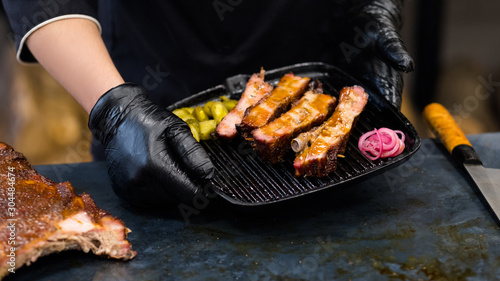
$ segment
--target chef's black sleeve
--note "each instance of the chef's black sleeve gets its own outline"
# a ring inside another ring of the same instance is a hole
[[[95,22],[101,32],[101,27],[97,17],[97,0],[2,0],[3,5],[12,28],[14,34],[13,38],[15,42],[16,53],[16,57],[18,61],[27,63],[36,61],[26,44],[26,39],[36,30],[54,21],[71,18],[84,18]]]

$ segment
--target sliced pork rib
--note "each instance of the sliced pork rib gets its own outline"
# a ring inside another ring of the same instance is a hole
[[[273,164],[280,162],[290,149],[290,144],[292,139],[302,132],[306,131],[320,124],[331,114],[335,107],[336,103],[336,98],[325,94],[322,94],[320,90],[310,90],[304,94],[300,100],[288,111],[280,116],[280,117],[261,127],[252,131],[250,140],[253,147],[257,151],[261,158]]]
[[[237,128],[245,138],[248,136],[252,130],[256,129],[264,125],[278,117],[284,112],[286,112],[294,102],[300,98],[307,88],[310,80],[310,78],[306,77],[302,78],[291,73],[284,75],[270,94],[267,95],[255,104],[247,109],[244,117],[241,123]]]
[[[368,100],[368,95],[361,86],[354,86],[352,87],[345,87],[341,90],[338,104],[334,112],[330,118],[321,125],[309,132],[302,133],[294,140],[294,150],[299,150],[294,161],[295,175],[298,177],[303,175],[308,176],[321,177],[325,176],[337,169],[337,154],[343,154],[351,131],[364,108]]]
[[[131,259],[136,255],[126,237],[130,230],[124,226],[123,222],[96,206],[91,197],[87,194],[76,195],[70,182],[56,183],[38,173],[31,166],[25,157],[6,144],[0,142],[0,210],[0,275],[0,279],[12,271],[36,261],[39,257],[64,250],[77,249],[87,252],[91,251],[95,254],[126,260]]]
[[[246,109],[256,103],[267,94],[271,92],[272,86],[268,83],[264,81],[264,72],[263,68],[259,74],[253,74],[248,81],[245,89],[237,104],[221,121],[218,125],[215,133],[216,137],[227,140],[233,139],[237,134],[236,126],[240,124],[244,116]]]

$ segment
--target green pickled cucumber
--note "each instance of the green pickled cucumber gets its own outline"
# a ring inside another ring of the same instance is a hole
[[[227,109],[222,102],[218,101],[219,102],[214,102],[211,107],[211,110],[213,117],[217,124],[228,114],[228,110]]]
[[[208,120],[199,122],[200,130],[200,139],[203,140],[208,140],[212,138],[211,135],[211,134],[215,132],[217,125],[216,121],[212,119],[210,120]]]

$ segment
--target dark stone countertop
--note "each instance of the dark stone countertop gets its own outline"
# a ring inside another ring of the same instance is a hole
[[[243,212],[214,199],[198,214],[190,216],[188,224],[176,207],[161,211],[140,210],[129,206],[117,198],[111,188],[103,162],[39,166],[34,168],[56,182],[70,181],[78,194],[82,192],[89,193],[99,207],[122,219],[133,232],[129,234],[129,240],[138,254],[133,260],[125,262],[74,251],[70,251],[43,257],[30,266],[25,266],[4,280],[254,280],[498,280],[500,276],[500,228],[474,192],[473,184],[434,139],[424,139],[421,148],[410,160],[386,172],[354,185],[329,190],[313,200],[306,200],[286,209],[267,210],[263,212]],[[500,132],[468,136],[487,168],[500,168]]]

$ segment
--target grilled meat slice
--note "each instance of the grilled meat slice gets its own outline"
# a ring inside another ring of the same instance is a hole
[[[311,78],[306,77],[302,78],[291,73],[284,75],[270,94],[267,95],[254,105],[248,108],[241,123],[237,128],[245,138],[248,136],[252,130],[256,129],[264,125],[278,117],[284,112],[286,112],[294,102],[300,98],[305,91]]]
[[[337,107],[331,117],[320,126],[313,131],[304,133],[305,135],[299,136],[298,138],[306,139],[306,144],[302,150],[298,152],[294,161],[295,175],[298,177],[304,175],[308,176],[323,177],[337,169],[337,154],[343,154],[351,131],[364,108],[368,100],[368,95],[361,86],[354,86],[352,87],[344,87],[341,91]]]
[[[31,166],[25,157],[6,144],[0,142],[0,206],[1,210],[0,215],[0,278],[26,264],[29,265],[40,257],[56,252],[72,249],[77,249],[87,252],[91,251],[95,254],[126,260],[131,259],[136,255],[126,237],[129,231],[119,219],[112,216],[107,212],[97,207],[88,194],[77,196],[69,182],[56,183],[38,173]]]
[[[264,70],[263,68],[259,74],[253,74],[248,81],[245,89],[237,104],[222,120],[218,125],[215,132],[216,137],[227,140],[233,139],[237,134],[236,126],[240,124],[244,116],[246,109],[259,101],[261,98],[270,93],[273,87],[268,83],[264,81]]]
[[[252,131],[250,140],[253,147],[257,151],[261,158],[273,164],[280,162],[289,150],[291,140],[299,134],[312,128],[320,124],[331,114],[335,107],[337,98],[324,94],[319,90],[310,90],[304,94],[300,100],[288,111],[280,116],[280,117],[261,127]]]

